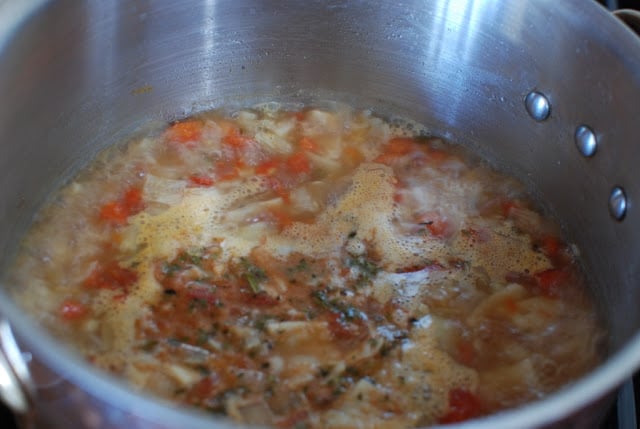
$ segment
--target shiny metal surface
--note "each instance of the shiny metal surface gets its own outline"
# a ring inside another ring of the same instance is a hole
[[[212,106],[249,104],[259,100],[283,99],[303,102],[320,98],[339,99],[386,114],[397,113],[427,124],[434,133],[465,144],[507,172],[520,177],[565,222],[567,235],[580,249],[597,300],[611,331],[609,360],[590,375],[554,395],[523,408],[480,419],[464,428],[590,427],[599,419],[611,393],[640,364],[640,287],[640,215],[631,206],[640,191],[637,167],[640,105],[640,42],[633,32],[595,3],[578,0],[484,0],[409,0],[400,7],[390,2],[312,0],[304,2],[195,0],[178,2],[138,0],[124,2],[7,0],[0,5],[0,183],[0,266],[6,266],[33,213],[47,198],[52,188],[64,182],[100,149],[121,139],[147,121],[166,121]],[[6,293],[13,285],[6,285],[0,295],[0,313],[10,321],[23,349],[34,354],[29,368],[38,391],[38,428],[213,428],[232,427],[229,423],[194,412],[181,410],[134,392],[93,369],[46,334],[19,310]],[[577,124],[587,124],[598,132],[598,156],[587,159],[575,152],[574,135]],[[541,90],[554,110],[544,122],[533,122],[522,103],[533,87]],[[615,185],[623,186],[628,208],[624,222],[615,222],[604,202]]]
[[[578,149],[581,154],[586,157],[591,157],[596,153],[597,147],[597,139],[595,134],[588,126],[584,125],[580,125],[576,130],[574,138],[575,138],[575,142]]]
[[[23,429],[27,429],[33,427],[33,423],[34,407],[36,399],[36,394],[35,387],[28,368],[21,351],[17,344],[10,326],[6,320],[2,319],[0,321],[0,400],[9,407],[14,414],[16,419],[21,422]]]
[[[640,36],[640,12],[636,10],[628,9],[622,9],[614,12],[614,15],[620,19],[628,25],[634,32]]]
[[[527,111],[531,117],[535,120],[539,122],[546,120],[549,116],[551,112],[551,106],[548,99],[545,95],[541,93],[536,91],[531,91],[525,98],[525,106]]]
[[[618,425],[619,428],[637,428],[638,426],[636,407],[636,401],[633,380],[629,380],[623,384],[619,391],[616,405],[617,409]]]
[[[615,186],[611,192],[609,199],[609,210],[612,217],[616,220],[621,221],[625,218],[628,206],[627,199],[624,189],[619,186]]]
[[[18,375],[13,368],[11,356],[15,358],[16,352],[20,353],[19,348],[15,345],[15,341],[12,341],[5,335],[0,334],[0,399],[14,412],[20,414],[27,413],[31,405],[27,393],[23,388]],[[3,331],[10,326],[4,320],[3,322]]]

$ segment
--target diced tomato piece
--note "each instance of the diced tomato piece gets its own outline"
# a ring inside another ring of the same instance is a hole
[[[272,307],[278,305],[279,301],[275,298],[263,291],[251,294],[248,303],[256,307]]]
[[[246,167],[246,165],[244,161],[241,157],[236,157],[234,160],[234,165],[237,170],[239,170]]]
[[[449,411],[439,419],[439,422],[443,424],[462,422],[478,416],[480,415],[482,410],[479,398],[473,393],[461,388],[457,388],[449,391]]]
[[[196,142],[201,138],[203,125],[201,121],[193,120],[187,120],[185,121],[177,122],[171,125],[167,131],[167,137],[173,141],[183,143]]]
[[[214,392],[216,391],[215,385],[219,383],[218,376],[214,373],[214,377],[206,377],[202,379],[198,382],[192,386],[188,394],[189,397],[193,396],[199,399],[208,397]]]
[[[299,140],[298,145],[298,147],[303,150],[306,151],[316,152],[318,150],[318,146],[316,142],[310,138],[308,137],[303,137]]]
[[[142,196],[142,192],[140,188],[136,187],[129,187],[125,192],[122,201],[126,209],[129,213],[129,216],[139,213],[143,209]]]
[[[433,236],[440,238],[447,237],[450,233],[451,225],[446,221],[442,219],[436,219],[430,222],[425,226],[430,232]]]
[[[506,281],[519,284],[533,290],[537,290],[545,296],[550,297],[556,297],[563,284],[570,280],[570,273],[564,270],[556,268],[552,268],[534,274],[510,272],[505,276]]]
[[[61,318],[67,321],[72,321],[82,319],[87,314],[87,310],[86,306],[77,300],[70,298],[63,301],[60,310],[60,314]]]
[[[84,286],[88,288],[97,289],[126,290],[137,281],[138,277],[137,273],[135,271],[121,267],[117,262],[113,261],[105,264],[98,264],[84,282]]]
[[[292,224],[293,220],[289,214],[284,210],[273,209],[269,211],[269,215],[274,221],[278,228],[281,230],[287,227]],[[287,196],[287,202],[288,200],[288,194]]]
[[[329,324],[329,329],[333,336],[338,339],[347,339],[352,338],[354,334],[354,330],[350,328],[349,324],[344,321],[342,317],[339,313],[331,313],[328,320]]]
[[[555,268],[560,268],[572,264],[572,259],[571,254],[566,249],[566,245],[558,236],[548,235],[539,239],[536,243],[539,248],[549,259]]]
[[[424,270],[444,270],[446,267],[437,261],[430,261],[422,265],[414,265],[400,268],[396,270],[396,273],[409,273],[416,272]]]
[[[205,301],[210,304],[215,303],[217,297],[214,288],[203,286],[205,287],[190,287],[188,290],[188,296],[191,298],[197,299]]]
[[[114,225],[123,225],[127,223],[128,217],[138,213],[145,207],[142,200],[142,193],[140,189],[136,187],[131,187],[126,189],[122,196],[119,199],[107,202],[100,208],[99,215],[100,219]]]
[[[274,193],[280,197],[285,203],[289,203],[290,199],[289,192],[280,179],[270,176],[268,179],[268,185]]]
[[[206,175],[198,174],[194,174],[189,177],[189,182],[194,185],[196,186],[209,187],[213,185],[214,181],[212,177]]]
[[[129,214],[129,213],[125,206],[122,202],[118,201],[110,201],[102,206],[100,210],[99,217],[103,220],[115,225],[122,225],[126,224]]]
[[[212,398],[228,387],[227,383],[215,372],[213,372],[190,387],[185,396],[186,402],[193,404],[199,404],[208,398]]]
[[[558,290],[569,278],[569,274],[564,270],[552,268],[535,274],[539,286],[543,294],[550,297],[554,297],[558,295]]]
[[[432,236],[439,238],[449,238],[454,232],[454,228],[451,222],[445,217],[436,211],[430,211],[418,215],[415,219],[419,226],[426,228]]]
[[[386,152],[401,155],[407,154],[411,152],[417,148],[417,142],[412,138],[401,137],[391,138],[387,147]]]
[[[291,173],[298,174],[304,174],[309,173],[311,169],[311,165],[307,156],[302,152],[297,152],[288,158],[286,162],[288,169]]]
[[[232,127],[223,139],[223,143],[236,148],[242,148],[246,143],[250,139],[241,134],[239,129],[235,127]]]
[[[509,296],[505,299],[504,304],[506,311],[512,315],[513,315],[517,313],[519,308],[517,303],[515,299],[511,296]]]
[[[328,313],[328,324],[329,330],[335,339],[342,341],[360,341],[365,339],[368,334],[368,328],[359,320],[347,321],[342,314],[334,312]]]
[[[282,168],[282,161],[275,159],[271,159],[266,161],[265,161],[260,164],[256,166],[254,170],[256,174],[261,175],[272,175]]]
[[[374,162],[387,165],[391,165],[393,161],[395,161],[398,157],[397,155],[393,154],[385,153],[383,153],[379,155],[372,161]]]
[[[542,238],[541,246],[545,255],[552,259],[557,257],[561,249],[561,241],[557,237],[553,236],[546,236]]]
[[[396,268],[396,273],[400,274],[401,273],[411,273],[421,271],[425,268],[424,267],[419,265],[414,265],[410,266],[404,267],[397,269]]]
[[[533,288],[537,286],[538,282],[536,278],[532,275],[527,273],[516,272],[510,271],[505,276],[505,280],[509,283],[515,283],[529,288]]]
[[[451,155],[450,155],[444,151],[435,149],[429,149],[427,152],[427,157],[430,162],[431,160],[431,163],[440,164],[445,161],[451,158]]]
[[[508,218],[511,214],[512,210],[520,207],[520,204],[515,200],[506,200],[501,203],[501,210],[503,217]]]
[[[304,392],[309,403],[316,407],[321,408],[325,408],[329,405],[336,399],[335,390],[334,388],[325,383],[323,383],[319,380],[314,380],[308,386]]]
[[[238,178],[240,174],[239,169],[236,165],[221,161],[216,163],[215,169],[216,177],[218,181],[225,181],[234,180]]]
[[[388,143],[384,150],[374,161],[383,164],[389,165],[401,157],[417,149],[416,142],[413,138],[404,138],[401,137],[397,138],[392,138]]]

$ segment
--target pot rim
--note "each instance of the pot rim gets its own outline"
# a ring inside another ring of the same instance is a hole
[[[221,428],[238,428],[238,424],[222,419],[216,419],[198,410],[181,408],[174,404],[144,393],[136,393],[124,382],[97,369],[49,335],[29,317],[25,315],[5,291],[9,289],[0,284],[0,315],[8,320],[25,351],[30,352],[59,375],[109,405],[163,427],[212,428],[212,423]],[[614,390],[630,377],[640,365],[640,331],[637,331],[619,350],[591,372],[569,385],[539,400],[520,407],[466,422],[455,426],[461,428],[490,429],[501,427],[517,429],[544,426],[560,421]],[[0,53],[13,37],[23,23],[51,0],[19,0],[0,3]],[[610,15],[607,11],[595,3],[591,5],[580,3],[584,9],[591,8],[589,15]],[[615,35],[623,36],[625,31],[628,42],[637,36],[621,24]],[[631,61],[640,61],[639,57]]]

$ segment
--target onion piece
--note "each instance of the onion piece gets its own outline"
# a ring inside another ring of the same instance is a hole
[[[175,180],[163,178],[149,174],[147,174],[143,190],[143,199],[148,202],[150,201],[170,205],[175,205],[180,203],[183,197],[184,191],[187,185],[187,182],[183,180]]]

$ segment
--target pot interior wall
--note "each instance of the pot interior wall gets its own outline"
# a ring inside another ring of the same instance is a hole
[[[637,176],[640,84],[640,45],[622,25],[611,22],[600,33],[586,23],[614,20],[596,6],[550,0],[535,2],[414,1],[400,8],[391,3],[324,1],[296,2],[223,2],[211,1],[155,2],[139,0],[128,2],[53,2],[40,7],[17,33],[9,36],[0,57],[0,202],[0,254],[5,267],[35,210],[48,198],[50,191],[65,181],[100,149],[121,139],[147,121],[170,120],[209,107],[273,99],[300,100],[335,98],[387,114],[395,112],[429,125],[435,133],[467,145],[504,170],[524,180],[566,226],[568,237],[577,244],[612,333],[611,347],[614,352],[640,327],[640,288],[635,287],[640,275],[640,216],[633,206],[640,182]],[[534,88],[546,94],[551,102],[551,118],[539,124],[529,117],[522,100]],[[580,156],[572,140],[576,126],[586,124],[596,131],[600,145],[594,158]],[[608,194],[614,185],[624,185],[629,201],[628,217],[616,223],[608,214]]]

